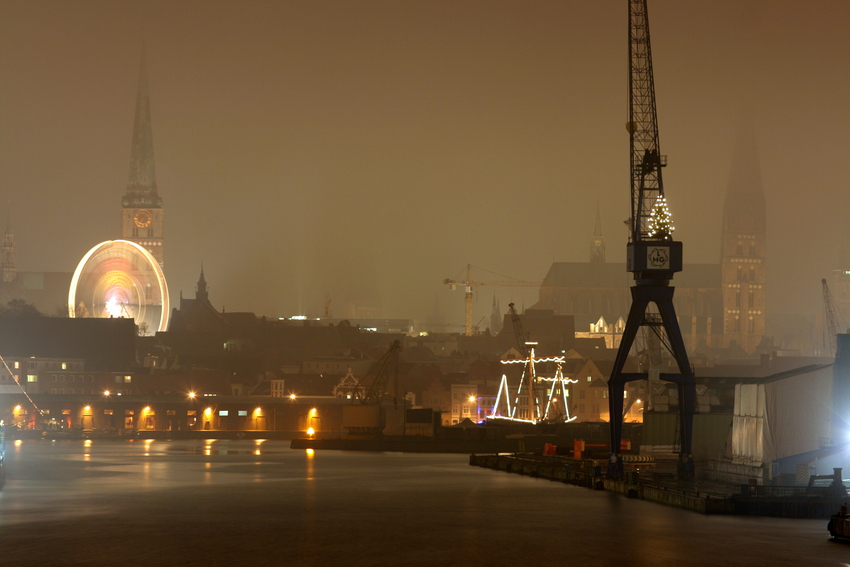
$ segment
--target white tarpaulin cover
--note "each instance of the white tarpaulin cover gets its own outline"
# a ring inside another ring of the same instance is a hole
[[[819,439],[829,435],[831,406],[832,376],[831,366],[819,366],[812,370],[775,377],[770,377],[757,384],[740,384],[736,386],[732,438],[733,459],[737,462],[752,464],[769,464],[775,459],[819,449]]]

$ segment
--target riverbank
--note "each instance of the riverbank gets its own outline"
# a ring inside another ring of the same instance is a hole
[[[780,487],[736,485],[699,480],[679,480],[670,475],[641,475],[638,470],[627,474],[624,480],[606,479],[599,461],[537,454],[489,455],[471,454],[469,461],[470,465],[511,473],[546,479],[594,489],[619,493],[631,498],[636,498],[685,509],[704,514],[719,514],[828,519],[848,497],[829,497],[823,490],[807,491],[806,487]]]

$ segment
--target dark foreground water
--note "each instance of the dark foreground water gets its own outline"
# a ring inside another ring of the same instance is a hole
[[[252,441],[171,442],[140,441],[28,441],[8,447],[9,467],[7,484],[0,494],[0,565],[30,566],[167,565],[240,566],[287,565],[463,566],[478,565],[544,566],[549,565],[604,566],[841,566],[850,563],[850,546],[828,541],[825,521],[707,516],[602,492],[468,466],[466,455],[290,451],[288,442]]]

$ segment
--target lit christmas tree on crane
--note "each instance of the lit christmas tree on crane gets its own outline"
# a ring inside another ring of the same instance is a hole
[[[669,240],[675,228],[672,224],[672,217],[664,196],[659,196],[653,207],[647,224],[649,237],[653,239],[665,240]]]

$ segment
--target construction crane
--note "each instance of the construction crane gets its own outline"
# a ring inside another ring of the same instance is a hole
[[[465,294],[465,336],[473,336],[472,310],[473,298],[473,287],[482,286],[510,286],[533,287],[539,287],[542,283],[517,280],[488,281],[482,280],[472,280],[471,275],[471,270],[472,266],[468,264],[467,267],[465,280],[459,280],[445,279],[444,284],[449,286],[453,290],[458,286],[464,286]]]
[[[631,212],[629,221],[630,239],[627,245],[627,270],[634,274],[635,285],[631,287],[632,302],[621,342],[614,363],[608,385],[611,437],[608,474],[616,479],[623,476],[623,461],[621,453],[623,402],[626,382],[648,379],[648,372],[623,373],[623,369],[640,327],[647,327],[660,338],[677,363],[679,374],[659,372],[659,379],[677,383],[679,396],[679,434],[680,442],[678,470],[680,478],[694,478],[694,467],[691,447],[693,416],[696,398],[694,375],[688,359],[672,300],[674,289],[670,284],[674,273],[682,270],[682,243],[672,240],[673,227],[664,194],[662,170],[667,160],[660,152],[647,6],[647,0],[629,0],[629,119],[626,126],[630,136]],[[651,303],[657,308],[648,312]]]
[[[826,329],[831,349],[830,354],[835,356],[836,350],[836,335],[841,333],[838,320],[838,312],[828,286],[826,279],[822,279],[823,296],[825,315]]]

